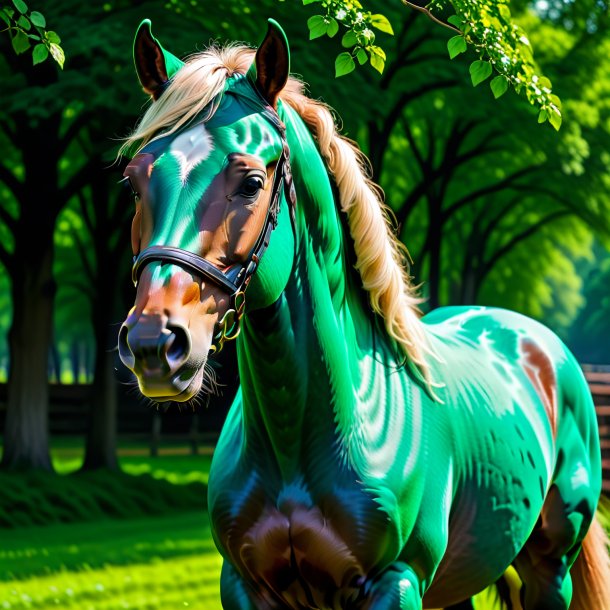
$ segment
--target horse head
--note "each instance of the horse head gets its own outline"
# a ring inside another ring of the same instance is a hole
[[[294,236],[290,213],[295,205],[284,127],[277,113],[279,95],[289,75],[289,51],[284,32],[270,19],[268,31],[252,62],[253,53],[243,52],[226,61],[209,56],[183,63],[164,49],[152,35],[148,19],[139,27],[134,46],[134,59],[141,85],[154,101],[139,126],[142,145],[125,170],[125,178],[134,193],[135,207],[131,238],[134,257],[133,280],[137,288],[135,303],[119,332],[119,354],[124,364],[135,373],[142,393],[158,401],[188,401],[205,386],[205,366],[209,355],[238,334],[243,312],[268,306],[278,299],[288,280],[294,254]],[[196,73],[200,74],[195,89],[192,84]]]

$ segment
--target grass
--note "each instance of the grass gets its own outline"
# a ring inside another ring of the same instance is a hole
[[[220,610],[218,586],[221,560],[213,545],[206,513],[194,512],[179,515],[117,521],[99,521],[95,523],[65,524],[3,531],[0,552],[0,610],[67,608],[102,610],[131,608],[145,610],[189,608],[207,610]]]
[[[3,516],[13,529],[0,529],[0,610],[41,609],[115,610],[129,608],[140,610],[174,610],[182,608],[209,610],[220,610],[219,583],[221,559],[214,546],[205,509],[205,498],[211,451],[204,449],[201,456],[167,455],[150,458],[145,444],[131,444],[120,447],[121,474],[102,472],[77,474],[82,462],[82,443],[71,439],[53,441],[51,452],[57,476],[40,473],[0,474],[0,522]]]

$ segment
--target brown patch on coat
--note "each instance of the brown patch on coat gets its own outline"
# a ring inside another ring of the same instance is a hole
[[[527,338],[521,341],[522,360],[524,369],[536,391],[542,401],[551,427],[554,440],[557,434],[557,415],[558,411],[557,398],[557,384],[555,372],[552,362],[546,353],[535,343]]]
[[[313,607],[336,609],[343,608],[355,603],[362,594],[361,588],[365,579],[364,569],[340,535],[318,507],[307,507],[296,505],[283,512],[274,507],[266,507],[258,519],[235,545],[239,550],[239,561],[252,580],[258,585],[259,595],[266,589],[272,594],[272,599],[279,600],[285,607],[297,609]]]

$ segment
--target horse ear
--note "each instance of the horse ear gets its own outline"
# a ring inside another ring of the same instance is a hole
[[[160,96],[169,80],[185,63],[164,49],[152,34],[150,20],[146,19],[141,22],[136,33],[133,52],[136,71],[141,84],[145,92],[149,94],[155,101]]]
[[[276,107],[278,96],[286,84],[290,71],[290,52],[287,37],[280,25],[274,19],[268,19],[268,32],[256,53],[255,60],[248,72],[248,77],[263,97],[271,106]]]

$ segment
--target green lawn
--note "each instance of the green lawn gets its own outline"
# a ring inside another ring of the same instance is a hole
[[[182,510],[157,516],[140,516],[136,519],[100,519],[83,523],[72,523],[0,529],[0,610],[68,608],[83,610],[109,610],[131,608],[137,610],[173,610],[184,608],[207,610],[220,610],[219,589],[220,558],[211,539],[207,512],[194,506],[190,512]],[[130,444],[120,448],[120,465],[127,474],[147,475],[179,485],[207,482],[212,451],[203,449],[201,455],[165,455],[155,458],[148,457],[145,444]],[[82,462],[82,443],[71,438],[52,442],[53,463],[58,473],[67,474],[77,470]]]
[[[179,515],[132,520],[104,521],[82,524],[67,524],[2,531],[0,549],[0,608],[13,610],[63,608],[102,610],[132,608],[140,610],[191,608],[206,610],[220,610],[218,587],[221,560],[213,545],[206,513],[183,513]]]

